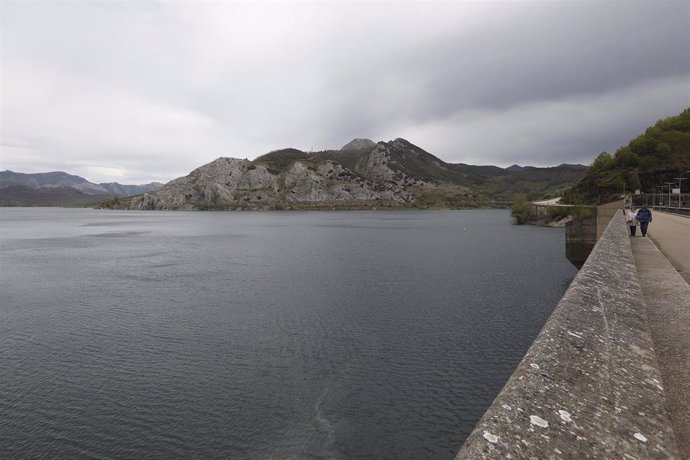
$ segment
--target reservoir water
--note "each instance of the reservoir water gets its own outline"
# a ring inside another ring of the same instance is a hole
[[[565,258],[563,230],[512,225],[508,211],[264,212],[138,212],[40,208],[0,208],[0,457],[322,459],[451,459],[514,369],[577,272]]]

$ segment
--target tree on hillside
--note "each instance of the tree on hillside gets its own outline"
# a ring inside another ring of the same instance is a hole
[[[621,148],[613,155],[606,152],[600,153],[588,169],[585,177],[574,187],[566,192],[566,196],[572,197],[572,201],[579,204],[594,204],[611,201],[620,198],[624,191],[628,193],[637,190],[650,194],[659,184],[674,182],[679,173],[690,170],[690,109],[686,109],[679,115],[660,120],[642,134],[631,140],[627,146]]]
[[[640,159],[639,155],[635,153],[628,147],[623,147],[617,151],[614,157],[613,162],[614,164],[623,168],[636,168],[639,164]]]
[[[516,194],[514,197],[514,203],[511,209],[511,217],[515,218],[515,223],[519,225],[525,224],[529,219],[531,212],[531,207],[527,199],[526,195],[522,194]]]
[[[590,172],[596,172],[608,169],[614,164],[614,158],[607,152],[601,152],[594,161],[590,167]]]

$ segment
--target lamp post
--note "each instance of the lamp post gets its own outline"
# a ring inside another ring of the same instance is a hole
[[[668,186],[669,192],[669,202],[668,206],[670,209],[671,205],[671,190],[672,192],[671,186],[675,184],[674,182],[668,182],[664,183]]]
[[[682,195],[682,181],[687,178],[683,177],[677,177],[676,180],[678,180],[678,198],[677,207],[679,208],[681,207]]]
[[[654,187],[656,188],[654,189],[659,188],[661,189],[660,193],[660,197],[661,201],[660,205],[663,205],[663,191],[666,186],[664,185],[658,185]],[[654,204],[656,205],[656,200]]]
[[[679,190],[678,208],[682,207],[681,206],[682,190],[682,180],[688,179],[685,177],[678,177],[674,179],[676,179],[678,180]]]

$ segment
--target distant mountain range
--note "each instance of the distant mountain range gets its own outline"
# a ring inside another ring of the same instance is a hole
[[[124,185],[116,183],[92,183],[81,177],[61,172],[25,174],[8,171],[0,172],[0,206],[93,206],[145,209],[358,209],[387,207],[400,208],[461,208],[486,206],[496,201],[510,201],[515,193],[525,194],[530,199],[550,198],[576,183],[585,175],[585,165],[564,165],[548,168],[514,165],[506,169],[495,166],[448,163],[402,138],[387,142],[375,142],[369,139],[356,138],[338,150],[307,152],[291,148],[270,152],[251,161],[222,157],[166,184]]]
[[[116,197],[124,197],[157,190],[164,185],[156,182],[143,185],[125,185],[117,183],[93,183],[81,177],[63,172],[54,172],[30,174],[19,173],[7,170],[0,172],[0,206],[81,206],[94,205],[104,200]]]
[[[584,175],[585,166],[579,165],[563,165],[553,168],[517,167],[520,171],[514,172],[494,166],[479,166],[447,163],[403,138],[378,143],[368,139],[355,139],[338,150],[307,152],[291,148],[275,151],[259,157],[253,161],[222,157],[196,169],[188,175],[171,181],[159,190],[121,200],[116,206],[133,209],[354,209],[381,208],[461,208],[486,206],[497,199],[509,201],[515,191],[528,194],[538,190],[537,198],[572,185]]]
[[[548,168],[514,165],[507,168],[447,163],[402,138],[387,142],[375,142],[369,139],[356,138],[338,150],[306,152],[291,148],[270,152],[251,161],[222,157],[166,184],[124,185],[116,183],[92,183],[81,177],[59,172],[25,174],[8,171],[0,172],[0,206],[80,206],[95,205],[137,209],[309,209],[394,207],[399,208],[457,208],[486,206],[494,202],[512,201],[514,194],[525,194],[530,201],[564,196],[569,203],[601,203],[620,197],[622,193],[640,190],[647,195],[657,191],[664,185],[676,183],[680,174],[690,171],[690,108],[677,115],[661,120],[613,154],[602,152],[590,166],[564,164]],[[688,181],[683,183],[683,192],[687,193]]]

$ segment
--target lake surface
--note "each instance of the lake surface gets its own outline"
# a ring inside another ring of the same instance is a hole
[[[138,212],[40,208],[0,208],[0,457],[194,458],[299,459],[451,459],[520,360],[575,275],[577,270],[565,259],[563,230],[512,225],[508,211],[266,212]]]

